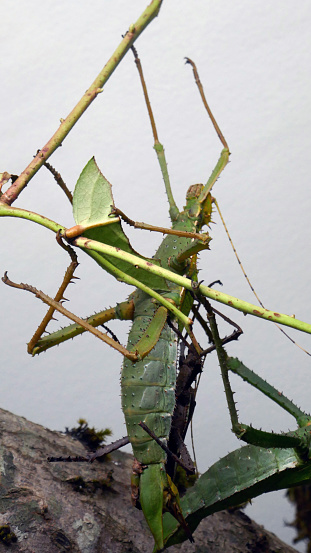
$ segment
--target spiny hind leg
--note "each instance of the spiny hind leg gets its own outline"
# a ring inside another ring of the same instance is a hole
[[[78,323],[73,323],[39,339],[32,351],[32,355],[40,354],[50,348],[60,344],[81,334],[88,331],[88,328]],[[127,320],[132,320],[134,309],[133,301],[129,300],[116,305],[116,306],[106,309],[94,314],[87,318],[83,319],[87,323],[93,327],[103,326],[105,328],[104,324],[114,319]]]
[[[2,280],[4,283],[12,287],[21,289],[30,292],[40,299],[45,303],[55,310],[59,312],[69,319],[73,321],[118,351],[125,357],[134,362],[140,357],[136,352],[130,352],[123,346],[107,335],[92,326],[84,320],[77,316],[73,313],[63,307],[63,305],[39,290],[30,285],[22,283],[18,284],[12,281],[8,277],[6,272]]]
[[[225,350],[219,335],[218,329],[214,312],[210,304],[206,301],[207,314],[218,358],[225,390],[226,398],[232,426],[232,430],[238,438],[250,444],[266,448],[274,447],[287,448],[295,448],[303,457],[306,449],[305,444],[301,436],[289,436],[285,434],[281,434],[254,429],[252,426],[245,425],[239,422],[238,415],[234,398],[229,379],[229,369],[228,356]]]
[[[33,355],[38,354],[56,345],[88,330],[84,325],[76,323],[67,328],[64,328],[56,332],[43,337],[42,336],[46,330],[48,324],[54,317],[55,310],[57,310],[56,304],[58,305],[65,301],[64,293],[69,284],[73,282],[73,279],[78,279],[73,275],[78,265],[78,261],[76,253],[70,245],[64,243],[58,233],[56,238],[59,245],[70,255],[71,262],[66,271],[62,283],[53,300],[55,304],[50,306],[45,316],[28,344],[27,351]],[[91,316],[86,322],[93,327],[102,325],[110,320],[117,318],[132,319],[134,310],[133,301],[128,301],[118,305],[114,308],[110,308],[98,314]]]

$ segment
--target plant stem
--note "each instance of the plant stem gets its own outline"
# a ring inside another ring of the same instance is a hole
[[[50,219],[34,212],[25,209],[17,208],[4,204],[0,204],[0,217],[4,216],[15,217],[25,219],[41,225],[56,233],[60,230],[65,230],[65,227]]]
[[[51,155],[62,143],[72,128],[96,97],[121,61],[138,37],[149,24],[158,14],[163,0],[153,0],[135,23],[131,25],[129,30],[102,70],[71,112],[65,119],[61,121],[61,125],[44,147],[40,150],[30,163],[18,178],[0,198],[0,203],[11,205],[17,198],[20,193],[35,174]]]
[[[196,292],[204,296],[229,306],[244,313],[249,314],[270,321],[285,325],[307,333],[311,334],[311,324],[299,320],[285,314],[282,314],[275,311],[265,309],[216,290],[200,284]],[[94,251],[120,259],[166,279],[174,283],[191,291],[193,290],[193,281],[168,270],[153,264],[149,261],[143,259],[112,246],[105,244],[83,237],[78,237],[73,244],[87,251]]]
[[[193,287],[193,281],[138,257],[132,254],[125,252],[118,248],[83,237],[78,237],[73,244],[89,252],[97,252],[121,259],[135,266],[164,278],[180,286],[192,291]],[[284,314],[262,308],[216,290],[200,284],[196,292],[201,294],[206,297],[248,314],[270,321],[278,323],[311,334],[311,324],[299,320]],[[66,230],[63,226],[53,221],[34,212],[0,204],[0,216],[9,216],[22,218],[30,220],[43,226],[56,233],[60,230],[63,232]],[[173,311],[174,307],[171,303],[168,310]],[[127,282],[137,287],[137,283]],[[119,275],[115,275],[117,279]]]

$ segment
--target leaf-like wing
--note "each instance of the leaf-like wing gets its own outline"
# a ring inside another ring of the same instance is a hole
[[[310,479],[311,473],[311,462],[302,463],[295,451],[291,449],[265,449],[250,445],[248,445],[232,452],[218,461],[204,473],[188,491],[181,500],[181,507],[186,521],[191,531],[195,530],[201,520],[213,513],[239,504],[264,493],[302,484]],[[187,536],[176,520],[169,514],[165,513],[163,520],[165,548],[187,540]],[[302,435],[305,429],[297,431]]]

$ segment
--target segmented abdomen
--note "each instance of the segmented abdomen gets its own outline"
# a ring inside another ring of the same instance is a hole
[[[141,361],[133,363],[127,359],[124,360],[121,377],[122,407],[126,422],[127,430],[133,449],[134,456],[143,464],[160,463],[166,461],[166,455],[162,448],[138,425],[142,420],[160,439],[167,440],[170,431],[171,419],[175,404],[176,363],[177,351],[177,338],[173,330],[165,323],[159,339],[150,354]],[[135,351],[135,344],[139,341],[149,324],[157,307],[147,295],[139,292],[139,301],[135,303],[135,319],[129,334],[128,345],[128,350]]]

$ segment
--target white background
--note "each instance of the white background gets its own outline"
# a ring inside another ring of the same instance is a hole
[[[231,162],[213,189],[247,273],[266,306],[310,322],[310,195],[309,168],[311,126],[310,103],[311,2],[305,0],[295,1],[230,0],[165,0],[159,16],[137,41],[161,141],[164,145],[176,202],[182,207],[188,185],[206,181],[222,148],[202,105],[189,66],[184,66],[184,55],[196,61],[209,103],[231,149]],[[17,174],[25,168],[37,150],[45,144],[109,58],[123,34],[146,7],[146,0],[93,0],[86,2],[52,0],[21,2],[1,1],[1,170]],[[1,285],[1,407],[55,430],[74,425],[81,415],[98,428],[110,426],[116,439],[125,434],[119,391],[120,355],[86,335],[35,358],[27,357],[25,345],[46,309],[34,296]],[[92,155],[112,185],[116,205],[134,219],[164,226],[169,225],[163,183],[152,146],[152,135],[132,54],[128,53],[106,87],[50,160],[72,189],[81,171]],[[227,313],[244,328],[244,336],[226,349],[308,410],[309,406],[310,358],[289,342],[272,324],[226,309]],[[1,274],[7,269],[12,280],[27,282],[54,295],[68,261],[50,232],[27,221],[1,219]],[[231,432],[216,357],[209,356],[201,383],[194,426],[198,466],[201,473],[220,457],[240,445]],[[83,317],[126,298],[131,288],[115,281],[82,253],[77,274],[82,280],[69,288],[70,309]],[[216,213],[211,251],[200,254],[200,276],[206,284],[220,278],[227,293],[257,304],[240,270]],[[73,224],[70,206],[46,170],[42,168],[15,204],[43,214],[68,227]],[[286,430],[296,427],[292,419],[248,386],[232,378],[242,421],[265,429]],[[294,517],[281,492],[255,500],[247,513],[290,542],[294,532],[282,525]],[[162,236],[125,228],[136,250],[151,257]],[[290,334],[310,351],[311,337],[291,330]],[[110,325],[125,344],[127,323]]]

